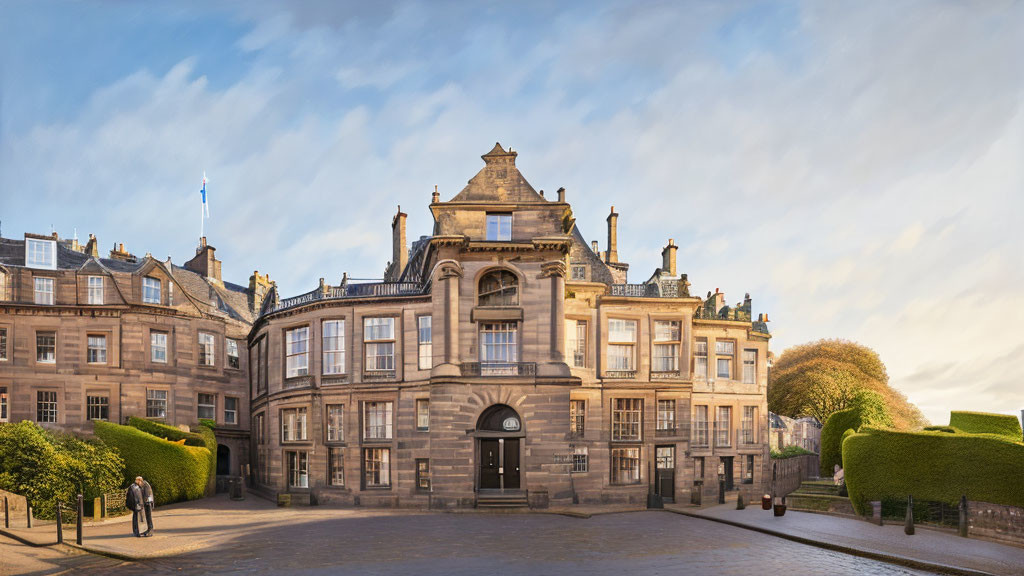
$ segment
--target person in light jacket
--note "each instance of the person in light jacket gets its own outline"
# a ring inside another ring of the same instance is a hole
[[[133,534],[136,538],[140,536],[139,527],[139,518],[142,512],[143,506],[143,497],[142,490],[139,484],[139,478],[134,483],[130,484],[126,492],[125,500],[127,508],[132,511],[132,526]]]
[[[140,476],[136,477],[135,484],[139,486],[141,490],[147,528],[146,532],[141,535],[147,537],[152,536],[153,532],[153,527],[152,512],[155,502],[153,492],[151,485]]]

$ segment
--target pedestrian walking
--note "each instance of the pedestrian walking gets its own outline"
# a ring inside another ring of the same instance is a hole
[[[143,499],[142,490],[137,479],[135,483],[130,484],[126,493],[126,507],[132,511],[132,529],[134,537],[140,537],[139,524],[139,520],[143,507]]]
[[[142,493],[147,529],[143,536],[148,537],[153,535],[153,526],[152,511],[155,505],[155,502],[152,488],[150,484],[140,476],[136,478],[136,484],[140,486]]]

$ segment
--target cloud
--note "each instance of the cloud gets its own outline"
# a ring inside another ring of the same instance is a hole
[[[287,295],[308,291],[322,278],[379,276],[390,256],[390,218],[399,203],[410,214],[409,237],[430,233],[427,205],[435,183],[445,198],[453,196],[482,165],[478,157],[498,140],[519,150],[518,164],[536,189],[566,187],[583,234],[604,244],[604,218],[613,203],[620,213],[619,250],[638,282],[660,263],[660,249],[671,236],[680,246],[680,271],[688,272],[696,293],[722,288],[735,303],[749,290],[757,310],[771,313],[775,350],[822,337],[853,338],[880,351],[895,385],[937,422],[952,408],[999,409],[1024,403],[1007,367],[1023,345],[1020,259],[1024,140],[1021,4],[871,6],[810,3],[786,7],[566,4],[523,12],[505,7],[390,3],[368,11],[345,5],[245,5],[236,17],[250,25],[229,44],[250,57],[234,82],[187,50],[166,73],[126,69],[120,81],[99,86],[69,121],[41,121],[0,141],[0,190],[33,192],[3,195],[5,234],[76,227],[139,250],[188,259],[198,234],[198,182],[204,169],[212,178],[210,235],[229,279],[244,283],[253,269],[271,273]]]

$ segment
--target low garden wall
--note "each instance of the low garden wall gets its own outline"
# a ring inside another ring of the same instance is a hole
[[[815,454],[804,455],[780,459],[771,458],[771,464],[774,471],[774,489],[775,495],[781,497],[789,494],[798,489],[803,481],[819,477],[819,456]]]
[[[1024,508],[1015,507],[978,501],[968,501],[968,535],[1010,543],[1019,546],[1024,545]]]

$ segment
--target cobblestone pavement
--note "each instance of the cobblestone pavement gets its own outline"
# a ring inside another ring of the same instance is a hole
[[[264,527],[257,525],[232,540],[218,543],[215,547],[132,563],[66,553],[53,548],[31,549],[3,539],[5,557],[17,545],[17,552],[32,551],[25,564],[11,561],[12,573],[50,574],[72,567],[85,573],[130,574],[172,573],[184,574],[393,574],[482,575],[497,574],[564,575],[643,574],[758,574],[765,573],[851,575],[870,574],[925,574],[888,564],[821,549],[709,521],[662,512],[637,512],[601,515],[585,519],[539,514],[458,514],[374,515],[325,517],[319,513],[314,520]]]

